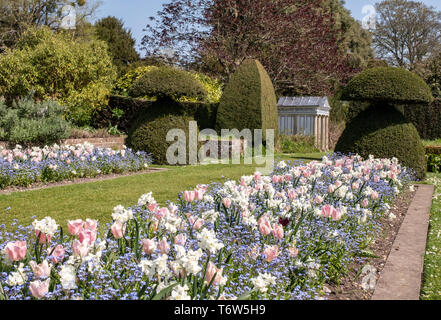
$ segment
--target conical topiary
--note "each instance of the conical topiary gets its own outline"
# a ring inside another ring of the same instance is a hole
[[[278,133],[278,119],[277,100],[272,82],[268,74],[260,62],[256,60],[248,59],[243,62],[236,72],[232,75],[230,80],[225,89],[219,104],[216,122],[216,128],[219,134],[221,129],[237,129],[240,131],[244,129],[249,129],[252,131],[256,129],[263,129],[264,138],[266,129],[275,129],[275,137]]]

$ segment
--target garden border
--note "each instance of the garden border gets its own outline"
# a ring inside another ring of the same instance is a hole
[[[409,207],[406,215],[394,242],[386,262],[385,266],[380,275],[372,300],[419,300],[422,278],[426,246],[430,212],[434,187],[433,185],[424,185],[416,185],[417,191],[413,200]]]

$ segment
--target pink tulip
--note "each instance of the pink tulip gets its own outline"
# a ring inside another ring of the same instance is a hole
[[[97,232],[96,230],[82,229],[84,230],[79,233],[79,239],[82,244],[84,241],[88,241],[90,243],[88,244],[93,244],[96,240],[97,236]]]
[[[85,229],[93,231],[97,231],[98,220],[87,219],[86,220],[83,227]]]
[[[335,182],[336,189],[337,188],[338,188],[343,184],[342,181],[338,180]]]
[[[288,192],[288,196],[290,200],[296,199],[298,195],[294,189],[290,189]]]
[[[166,207],[162,208],[161,208],[157,211],[156,211],[154,215],[157,220],[160,221],[169,214],[169,212],[168,208],[164,208]]]
[[[261,173],[259,172],[255,172],[254,175],[254,179],[256,182],[260,180],[261,178]]]
[[[51,261],[52,263],[56,264],[64,259],[65,253],[65,251],[62,245],[60,244],[56,246],[55,249],[51,248],[50,247],[47,251],[49,256],[49,254],[52,256]]]
[[[195,192],[195,196],[196,200],[197,200],[201,201],[203,198],[204,193],[205,195],[205,190],[203,189],[195,189],[194,192]]]
[[[39,242],[40,244],[44,244],[48,242],[50,242],[51,236],[49,235],[43,234],[45,233],[38,231],[40,230],[35,230],[35,234],[37,238],[39,235]]]
[[[214,285],[219,285],[222,280],[222,276],[223,268],[220,269],[216,267],[216,265],[210,261],[208,264],[206,272],[205,280],[206,284],[210,284],[211,283]]]
[[[328,188],[328,193],[334,193],[336,188],[335,187],[334,185],[329,185]]]
[[[360,186],[358,182],[354,182],[353,184],[352,182],[352,189],[354,190],[358,190]]]
[[[323,217],[327,218],[331,216],[333,208],[331,205],[328,204],[324,205],[321,209],[321,213]]]
[[[370,197],[371,195],[372,200],[377,200],[379,198],[379,194],[375,191],[374,190],[372,191]]]
[[[369,201],[366,197],[365,200],[364,198],[361,204],[362,207],[367,207],[369,203]]]
[[[82,258],[86,256],[88,256],[87,255],[89,251],[89,243],[88,241],[84,241],[83,243],[78,240],[75,240],[72,244],[73,252],[75,256],[78,256]]]
[[[259,226],[259,231],[263,234],[261,235],[267,236],[271,233],[272,229],[271,224],[267,218],[265,217],[261,217],[258,222]]]
[[[175,237],[174,241],[174,245],[175,244],[183,246],[185,245],[187,238],[185,234],[179,234]]]
[[[161,254],[167,254],[169,252],[170,248],[169,244],[168,243],[166,238],[164,237],[163,237],[158,246],[158,248]]]
[[[279,253],[278,246],[276,245],[272,246],[269,246],[264,249],[263,253],[266,257],[265,261],[270,262],[274,260],[274,259],[278,257]]]
[[[41,264],[37,264],[34,260],[29,263],[34,274],[35,278],[49,277],[50,275],[51,268],[46,260],[44,260]]]
[[[158,206],[156,202],[152,202],[154,203],[149,203],[147,206],[148,210],[153,211],[158,207],[156,206]]]
[[[281,224],[276,224],[273,229],[272,231],[273,235],[276,239],[283,239],[284,235],[284,230]]]
[[[83,225],[84,223],[82,219],[78,219],[76,220],[68,220],[67,223],[69,233],[74,236],[78,236],[79,234],[83,229]]]
[[[335,209],[335,207],[332,211],[331,215],[333,220],[335,221],[339,221],[342,217],[342,213],[341,209]]]
[[[286,174],[284,177],[285,180],[288,181],[292,181],[293,177],[291,174]]]
[[[156,242],[153,240],[147,239],[143,239],[142,242],[143,246],[143,250],[146,254],[150,255],[151,254],[156,250],[157,246]]]
[[[193,202],[195,198],[196,194],[195,196],[195,191],[184,191],[184,200],[187,202]]]
[[[190,224],[191,224],[193,229],[197,230],[201,229],[204,224],[204,220],[203,219],[192,216],[190,216],[189,219]]]
[[[119,221],[115,221],[111,228],[111,231],[115,239],[120,239],[124,236],[126,227],[125,224],[124,224]]]
[[[374,182],[377,183],[381,180],[380,179],[379,177],[375,175],[374,178]]]
[[[50,278],[49,278],[44,281],[37,280],[32,282],[30,282],[29,289],[33,297],[34,297],[38,299],[43,298],[48,292],[50,282]]]
[[[5,246],[4,250],[7,254],[10,260],[14,262],[15,261],[20,261],[24,259],[26,255],[26,251],[27,249],[26,245],[26,241],[17,241],[15,242],[10,242]]]
[[[322,197],[319,195],[317,195],[314,200],[315,205],[316,204],[320,204],[324,201],[323,197]]]
[[[230,208],[232,202],[231,198],[223,198],[222,201],[223,205],[227,208]]]

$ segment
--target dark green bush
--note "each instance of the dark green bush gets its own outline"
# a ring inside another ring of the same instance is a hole
[[[227,129],[236,129],[240,130],[247,129],[253,130],[258,129],[263,129],[264,135],[266,129],[274,129],[277,136],[278,132],[278,118],[277,101],[272,82],[264,68],[258,60],[245,60],[235,73],[231,77],[229,82],[225,89],[219,104],[216,123],[216,130]]]
[[[185,132],[186,138],[187,162],[188,160],[188,154],[189,122],[195,120],[191,117],[169,114],[154,116],[147,112],[145,115],[137,120],[129,132],[127,143],[129,147],[136,151],[142,150],[153,154],[154,163],[159,164],[168,164],[166,154],[168,149],[173,142],[167,142],[166,136],[170,129],[181,129]]]
[[[351,80],[343,90],[342,99],[350,101],[366,101],[380,103],[384,102],[391,103],[407,103],[411,104],[422,103],[430,103],[433,99],[430,89],[423,79],[411,72],[400,68],[384,67],[378,67],[365,70]]]
[[[159,113],[158,110],[162,113],[175,113],[179,115],[183,115],[192,116],[198,123],[198,127],[202,130],[208,128],[213,129],[215,125],[218,103],[188,102],[180,102],[165,100],[154,101],[120,96],[111,96],[109,100],[109,104],[106,108],[102,108],[94,114],[94,126],[101,127],[117,126],[120,131],[128,132],[135,119],[139,118],[142,114],[150,112],[153,113]],[[115,115],[117,109],[120,115]]]
[[[201,101],[207,98],[207,94],[201,83],[196,80],[191,74],[185,71],[170,67],[160,67],[153,69],[138,79],[129,90],[129,95],[133,97],[146,97],[144,96],[155,97],[162,99],[167,98],[177,100],[183,97],[194,98]]]
[[[61,139],[68,138],[69,134],[69,125],[63,118],[65,108],[50,100],[39,103],[35,102],[30,96],[13,103],[12,107],[9,107],[4,103],[0,101],[0,140],[8,141],[11,144],[21,144],[26,146],[33,145],[44,145],[56,143]]]
[[[429,140],[433,140],[441,138],[441,99],[436,99],[429,105],[420,105],[412,106],[404,105],[404,114],[406,118],[414,124],[418,131],[422,139]]]
[[[412,168],[420,179],[424,178],[426,170],[425,150],[418,133],[413,124],[409,123],[402,113],[391,106],[371,106],[360,113],[351,121],[347,125],[335,148],[335,152],[340,152],[344,154],[356,153],[365,158],[371,155],[381,158],[390,158],[395,157],[399,159],[400,163],[407,167]]]

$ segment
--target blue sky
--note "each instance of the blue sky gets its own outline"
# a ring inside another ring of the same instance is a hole
[[[169,0],[101,0],[102,4],[99,9],[96,15],[96,19],[108,16],[115,16],[119,18],[122,18],[127,28],[131,29],[133,35],[137,42],[137,46],[139,46],[144,32],[142,31],[148,22],[148,17],[155,16],[158,11],[161,10],[163,3],[169,2]],[[362,20],[363,16],[363,6],[372,5],[379,1],[373,0],[346,0],[346,6],[351,12],[352,16],[358,20]],[[441,11],[441,0],[422,0],[423,3],[436,7],[437,9]]]

